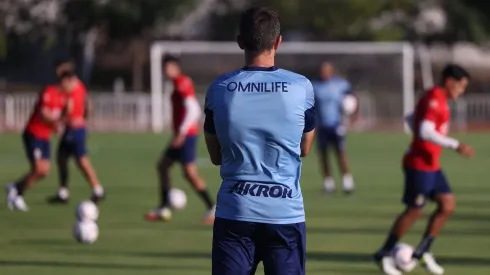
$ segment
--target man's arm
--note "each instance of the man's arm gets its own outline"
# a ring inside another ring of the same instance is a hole
[[[423,120],[420,126],[420,136],[422,139],[443,147],[446,148],[454,149],[455,150],[459,147],[460,143],[459,141],[453,138],[445,136],[439,133],[436,129],[436,125],[433,121],[429,120]]]
[[[39,104],[40,112],[41,119],[45,122],[49,124],[54,124],[58,119],[59,121],[61,114],[62,116],[61,111],[57,113],[53,111],[53,106],[52,105],[55,100],[53,97],[55,96],[54,94],[50,94],[48,90],[44,90],[41,95]]]
[[[303,131],[303,135],[301,141],[301,157],[306,157],[310,151],[312,145],[314,141],[315,133],[316,122],[315,99],[314,91],[312,86],[310,82],[308,81],[306,89],[306,97],[305,108],[306,110],[304,114],[305,124]]]
[[[301,142],[301,157],[306,157],[309,153],[311,148],[314,141],[315,134],[316,120],[316,116],[315,107],[312,107],[305,112],[305,126],[302,137]]]
[[[188,132],[188,129],[194,124],[198,123],[199,120],[201,116],[200,114],[201,110],[201,108],[198,101],[197,100],[194,96],[187,96],[184,100],[184,107],[186,111],[183,121],[179,130],[179,134],[184,135]]]
[[[221,165],[222,161],[221,146],[218,139],[216,135],[216,131],[214,123],[214,115],[212,111],[208,109],[205,109],[206,118],[205,119],[204,127],[205,139],[208,151],[211,161],[215,165]]]

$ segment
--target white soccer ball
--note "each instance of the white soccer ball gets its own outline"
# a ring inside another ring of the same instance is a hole
[[[99,211],[96,205],[91,201],[83,201],[77,206],[76,213],[77,219],[80,221],[97,221],[97,220],[99,216]]]
[[[342,107],[344,114],[349,115],[350,115],[354,114],[358,107],[358,102],[357,98],[353,95],[346,95],[343,100],[342,103]]]
[[[76,240],[80,243],[87,244],[92,244],[98,239],[99,233],[99,229],[97,225],[94,221],[84,220],[86,221],[77,221],[74,226],[73,231],[74,229],[74,236]]]
[[[186,193],[182,190],[176,188],[172,188],[171,190],[170,188],[169,194],[170,206],[174,209],[179,210],[184,209],[187,203],[187,198]]]
[[[412,256],[414,251],[413,247],[407,244],[403,243],[400,243],[396,245],[392,251],[392,256],[395,262],[396,266],[403,270],[405,269],[404,267],[411,265],[413,261]]]

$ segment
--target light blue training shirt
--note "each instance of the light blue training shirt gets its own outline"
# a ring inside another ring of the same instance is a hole
[[[312,85],[314,90],[318,122],[318,127],[329,128],[335,128],[343,124],[343,119],[342,103],[345,96],[351,92],[351,85],[345,80],[337,76],[334,76],[327,80],[313,81]]]
[[[217,197],[216,217],[241,221],[277,224],[288,224],[304,222],[305,218],[303,199],[300,184],[301,167],[300,146],[303,133],[312,131],[315,127],[315,104],[313,88],[310,81],[304,76],[285,70],[274,67],[267,68],[257,67],[247,67],[218,77],[211,85],[206,93],[205,111],[206,117],[204,129],[207,133],[216,135],[221,146],[222,161],[220,171],[223,180]]]

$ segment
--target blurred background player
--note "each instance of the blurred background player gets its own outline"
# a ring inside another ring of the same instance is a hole
[[[72,91],[75,87],[77,82],[74,72],[68,70],[58,76],[59,82],[57,85],[48,85],[41,93],[36,104],[22,136],[25,151],[31,167],[29,172],[23,177],[15,183],[8,184],[6,189],[7,193],[7,205],[11,210],[28,211],[28,207],[24,200],[23,196],[25,191],[38,181],[46,177],[50,171],[50,140],[52,132],[59,128],[60,120],[67,101],[68,93]]]
[[[375,259],[380,265],[385,274],[392,275],[398,275],[402,274],[395,266],[389,254],[398,241],[402,238],[414,223],[422,215],[422,211],[427,199],[434,201],[438,206],[430,218],[428,225],[421,241],[413,254],[414,261],[402,271],[409,272],[415,267],[418,261],[422,262],[427,270],[433,274],[444,274],[444,269],[437,264],[433,256],[429,251],[434,239],[438,236],[446,221],[454,211],[455,205],[455,199],[448,182],[440,167],[439,160],[443,148],[452,149],[466,157],[470,157],[474,154],[472,148],[452,138],[446,136],[448,132],[450,117],[450,112],[448,100],[455,100],[465,92],[469,79],[469,73],[458,65],[449,65],[442,71],[442,81],[440,86],[436,86],[427,92],[419,101],[413,115],[408,117],[407,121],[413,132],[412,142],[408,151],[403,158],[405,181],[405,189],[402,202],[407,205],[404,211],[396,220],[387,239],[382,247],[375,255]]]
[[[178,58],[171,56],[166,56],[163,61],[164,71],[165,77],[171,80],[173,83],[174,90],[171,97],[173,114],[173,138],[171,143],[158,163],[157,167],[160,184],[160,204],[157,209],[148,213],[145,217],[150,221],[171,219],[171,211],[169,197],[169,191],[171,187],[170,176],[170,169],[175,162],[180,162],[183,167],[185,177],[192,185],[204,202],[207,210],[203,219],[203,223],[210,224],[214,221],[214,204],[206,188],[206,184],[199,174],[197,168],[196,161],[198,130],[201,114],[201,108],[195,96],[194,86],[192,80],[182,72]]]
[[[345,122],[345,117],[343,113],[342,103],[345,96],[352,93],[351,86],[346,80],[334,75],[334,68],[332,64],[328,62],[321,63],[319,74],[320,80],[313,82],[318,120],[317,134],[320,163],[324,178],[324,188],[325,192],[330,193],[335,191],[336,187],[330,168],[329,159],[329,148],[333,148],[342,176],[343,191],[347,193],[353,192],[355,187],[353,177],[350,172],[345,147],[345,137],[347,130],[347,126]],[[354,119],[357,113],[354,113],[349,119]]]
[[[91,186],[92,192],[91,200],[96,203],[103,199],[105,194],[91,162],[87,154],[86,143],[87,132],[85,120],[90,112],[90,103],[87,97],[87,91],[85,85],[76,76],[76,85],[69,96],[64,116],[64,130],[59,145],[57,153],[57,161],[60,187],[57,194],[47,199],[50,204],[67,203],[69,199],[69,189],[68,185],[69,177],[69,161],[71,157],[75,158],[78,167]],[[74,64],[68,60],[62,60],[57,64],[56,71],[57,76],[62,75],[65,71],[74,71]]]
[[[245,67],[217,78],[209,88],[206,95],[206,105],[205,134],[207,147],[213,164],[221,166],[221,176],[223,180],[218,195],[216,218],[213,231],[212,275],[245,275],[254,274],[258,264],[263,261],[265,275],[305,274],[306,231],[303,199],[300,184],[302,158],[307,155],[314,140],[315,120],[314,93],[310,81],[304,76],[275,67],[275,55],[281,41],[279,17],[274,11],[264,8],[253,8],[244,12],[240,20],[238,44],[245,52]]]

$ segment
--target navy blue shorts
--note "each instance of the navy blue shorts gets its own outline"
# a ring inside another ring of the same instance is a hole
[[[183,164],[187,164],[192,163],[196,161],[197,139],[198,135],[190,135],[185,138],[184,144],[180,148],[176,148],[168,147],[165,151],[164,156],[173,160],[181,162]]]
[[[64,154],[76,157],[78,159],[87,155],[86,141],[87,133],[85,128],[79,128],[75,129],[66,129],[61,139],[58,149],[58,154]]]
[[[51,148],[50,145],[50,141],[41,140],[37,138],[30,133],[26,131],[22,134],[23,143],[26,155],[30,162],[33,163],[34,161],[43,159],[48,160],[50,159],[50,152]]]
[[[235,221],[226,219],[216,218],[213,231],[212,266],[212,275],[248,275],[255,274],[258,265],[262,260],[264,267],[265,275],[305,275],[306,243],[306,232],[305,223],[287,224],[282,225]]]
[[[318,127],[317,129],[318,149],[323,151],[327,150],[332,145],[336,150],[340,151],[344,150],[344,146],[346,133],[346,130],[344,126],[339,126],[337,127]]]
[[[410,168],[404,166],[405,184],[405,188],[403,197],[403,201],[407,206],[418,207],[423,207],[425,204],[427,199],[433,200],[436,195],[453,193],[444,174],[441,170],[435,171],[423,171]]]

